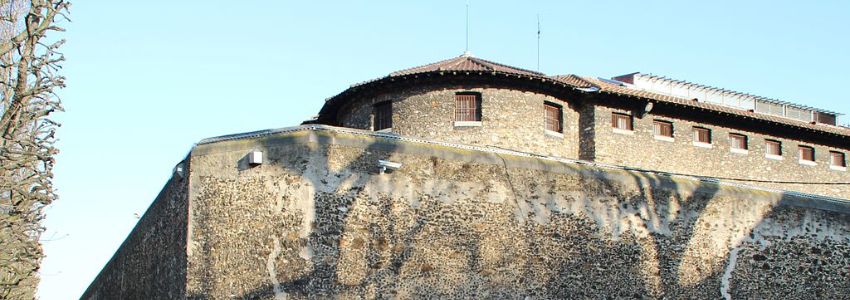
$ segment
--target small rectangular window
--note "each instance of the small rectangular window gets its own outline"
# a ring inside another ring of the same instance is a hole
[[[836,119],[837,119],[835,114],[825,113],[821,112],[817,112],[816,115],[817,120],[815,120],[819,123],[831,125],[836,125]]]
[[[846,165],[845,154],[841,152],[831,151],[830,152],[831,162],[831,166],[840,167],[846,167]]]
[[[374,105],[374,130],[377,131],[385,129],[392,128],[392,101],[385,101]]]
[[[748,150],[748,138],[746,135],[736,134],[730,134],[730,145],[731,149],[744,150]]]
[[[778,156],[782,156],[782,151],[781,142],[773,140],[767,140],[765,141],[766,147],[766,155]]]
[[[673,136],[673,126],[672,122],[657,120],[655,120],[653,124],[653,131],[655,136],[666,137],[672,138]]]
[[[795,107],[787,106],[786,109],[786,117],[787,117],[808,122],[812,121],[813,116],[813,112],[811,110],[803,109]]]
[[[632,116],[630,115],[619,113],[612,113],[612,127],[617,129],[626,130],[630,131],[633,130],[633,123]]]
[[[551,131],[561,133],[563,132],[562,119],[562,107],[554,104],[548,103],[544,103],[545,115],[545,129]]]
[[[706,144],[711,144],[712,142],[711,134],[711,130],[707,128],[698,127],[694,127],[694,142]]]
[[[814,162],[815,160],[815,151],[813,147],[807,146],[799,146],[799,159],[802,161]]]
[[[467,92],[465,93],[457,93],[455,96],[455,121],[462,122],[481,122],[481,95],[477,93],[471,93]]]

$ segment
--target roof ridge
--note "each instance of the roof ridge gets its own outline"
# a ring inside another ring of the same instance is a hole
[[[448,69],[456,67],[462,64],[463,62],[467,60],[471,60],[469,56],[463,55],[452,60],[456,60],[455,62],[449,65],[448,65],[446,69]],[[442,70],[444,68],[438,68],[438,70]]]
[[[482,58],[472,57],[474,59],[482,61],[486,63],[490,64],[509,69],[512,69],[521,71],[534,74],[535,75],[542,76],[546,76],[545,74],[540,72],[512,66],[488,60]]]
[[[574,74],[563,74],[561,75],[556,75],[550,76],[550,78],[573,85],[577,82],[580,83],[578,87],[599,87],[591,81],[581,76]]]
[[[416,66],[396,71],[390,73],[389,76],[395,76],[403,74],[409,71],[413,71],[413,70],[425,68],[437,65],[455,60],[464,57],[462,56],[457,56],[459,57],[455,57],[438,61],[437,62],[429,63],[424,65]]]

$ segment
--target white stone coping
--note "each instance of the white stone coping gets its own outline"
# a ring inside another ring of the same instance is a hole
[[[383,129],[379,130],[374,131],[376,132],[384,133],[388,133],[392,132],[392,127]]]
[[[654,135],[654,139],[656,140],[668,142],[673,142],[675,141],[673,137],[664,136],[658,135]]]
[[[482,122],[480,121],[456,121],[452,124],[456,127],[478,127],[482,126]]]
[[[730,148],[730,150],[732,153],[741,154],[749,154],[749,150],[748,149]]]
[[[811,161],[807,160],[799,159],[799,163],[802,165],[813,166],[817,166],[817,163],[815,161]]]
[[[768,159],[777,160],[784,160],[784,157],[780,155],[766,154],[765,153],[765,157]]]
[[[709,143],[706,143],[694,141],[693,144],[695,146],[703,148],[713,148],[713,144]]]
[[[553,131],[546,129],[544,129],[544,131],[545,135],[554,137],[559,138],[563,138],[564,136],[564,134],[560,132]]]
[[[847,167],[846,166],[842,166],[830,165],[830,169],[832,170],[841,171],[847,171]]]
[[[633,130],[629,130],[617,128],[612,128],[614,133],[629,135],[634,135],[634,131]]]

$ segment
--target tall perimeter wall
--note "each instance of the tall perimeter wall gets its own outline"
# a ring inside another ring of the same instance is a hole
[[[800,196],[643,172],[635,172],[495,150],[461,147],[340,128],[310,126],[202,141],[189,155],[188,204],[185,227],[173,224],[175,232],[185,230],[185,277],[166,289],[185,290],[186,299],[252,298],[257,299],[346,298],[598,298],[602,297],[697,298],[844,298],[850,291],[850,207],[841,200]],[[123,281],[154,282],[128,270],[108,266],[91,286],[107,286],[101,282],[120,275]],[[380,158],[404,164],[395,172],[380,174],[376,164]],[[264,164],[249,166],[244,157],[251,150],[263,151]],[[115,256],[123,257],[139,248],[133,234]],[[143,290],[108,292],[128,298],[144,298]],[[146,215],[134,231],[143,232],[167,220],[145,222]],[[181,236],[155,229],[155,235]],[[145,253],[156,262],[155,249]]]

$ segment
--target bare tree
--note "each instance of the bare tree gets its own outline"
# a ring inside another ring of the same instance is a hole
[[[56,91],[64,86],[64,78],[57,73],[64,58],[57,50],[65,42],[48,36],[50,32],[64,31],[55,24],[61,19],[68,20],[66,15],[70,4],[63,0],[0,0],[0,115],[0,229],[0,299],[33,299],[38,281],[38,272],[43,253],[39,240],[42,231],[43,208],[57,198],[52,185],[54,158],[56,153],[54,133],[59,125],[48,118],[52,112],[63,110]]]

